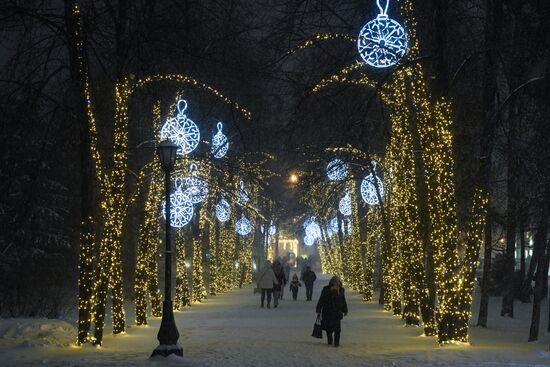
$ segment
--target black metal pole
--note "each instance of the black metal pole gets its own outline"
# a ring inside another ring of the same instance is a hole
[[[157,337],[159,341],[159,346],[153,352],[151,357],[158,355],[166,357],[172,354],[183,356],[183,351],[181,346],[177,343],[179,338],[179,333],[176,326],[173,311],[173,306],[171,298],[172,262],[171,237],[170,212],[171,212],[170,197],[170,171],[165,169],[165,198],[166,202],[165,211],[166,220],[165,229],[166,242],[165,247],[165,297],[163,303],[163,308],[161,324]]]

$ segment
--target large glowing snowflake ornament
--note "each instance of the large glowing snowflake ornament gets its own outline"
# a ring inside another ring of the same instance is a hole
[[[242,214],[240,219],[236,222],[235,227],[236,231],[239,235],[244,236],[249,235],[252,230],[252,225],[247,217],[243,214]]]
[[[168,119],[161,129],[161,141],[167,139],[171,140],[173,142],[178,146],[177,155],[181,156],[189,154],[197,147],[200,140],[200,132],[196,124],[185,115],[184,112],[187,108],[187,102],[184,100],[179,100],[177,106],[178,112],[176,117]]]
[[[217,133],[213,135],[211,151],[215,158],[221,159],[227,154],[229,146],[228,140],[225,134],[222,133],[223,126],[222,122],[217,122]]]
[[[190,222],[193,216],[193,205],[190,197],[187,191],[183,191],[182,186],[181,179],[177,178],[175,184],[176,188],[175,192],[170,195],[170,224],[172,227],[181,228]],[[162,210],[163,219],[166,219],[166,201],[163,201]]]
[[[223,196],[219,201],[216,206],[216,216],[218,220],[222,223],[223,223],[227,222],[230,218],[231,212],[231,208],[229,203]]]
[[[338,219],[337,217],[333,217],[327,225],[327,233],[330,238],[338,233]]]
[[[315,242],[316,239],[307,235],[304,238],[304,244],[309,247],[313,246]]]
[[[362,29],[358,38],[358,50],[361,57],[368,65],[377,68],[386,68],[396,65],[406,53],[408,46],[408,37],[403,27],[396,21],[388,17],[389,0],[377,0],[377,5],[380,11],[376,19],[369,21]],[[381,6],[380,1],[385,1],[385,7]]]
[[[328,178],[332,181],[340,181],[344,179],[347,175],[348,173],[348,167],[346,163],[339,159],[335,159],[328,163],[327,168],[327,174]]]
[[[189,195],[193,204],[197,204],[203,201],[206,197],[208,193],[208,187],[204,181],[197,177],[198,166],[194,163],[190,165],[190,170],[191,174],[185,179],[185,183],[187,187],[186,191]]]
[[[314,219],[306,226],[305,230],[306,236],[308,236],[314,239],[322,238],[321,237],[322,235],[320,226],[318,225]]]
[[[348,216],[352,214],[351,200],[351,197],[348,191],[346,191],[346,193],[344,197],[340,200],[339,205],[339,210],[343,216]]]
[[[237,199],[237,204],[241,205],[242,206],[246,204],[250,199],[250,195],[246,189],[245,190],[245,185],[243,181],[241,180],[239,183],[239,187]]]
[[[365,177],[361,184],[360,191],[361,189],[361,195],[364,201],[369,205],[379,205],[380,203],[376,188],[378,187],[379,192],[382,199],[384,195],[384,189],[382,181],[379,177],[371,173]]]

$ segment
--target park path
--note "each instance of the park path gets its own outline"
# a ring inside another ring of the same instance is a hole
[[[326,346],[326,337],[322,340],[312,338],[311,333],[315,317],[315,306],[322,287],[328,283],[328,276],[319,276],[315,284],[313,302],[305,302],[305,287],[300,288],[299,301],[292,301],[287,287],[284,298],[277,309],[259,308],[259,295],[254,295],[250,286],[211,298],[200,304],[195,304],[187,310],[175,314],[185,358],[149,359],[149,355],[158,344],[156,340],[160,319],[151,319],[148,327],[130,326],[124,335],[106,335],[103,347],[98,349],[93,347],[48,349],[19,356],[17,361],[0,361],[0,365],[93,367],[98,366],[215,366],[225,367],[258,366],[264,367],[307,366],[367,366],[371,367],[410,366],[546,366],[550,364],[539,364],[540,358],[532,354],[532,349],[517,350],[518,342],[508,345],[498,342],[481,342],[476,347],[464,346],[438,347],[434,338],[423,337],[421,328],[404,328],[401,320],[384,311],[375,303],[363,303],[356,292],[347,291],[349,313],[342,323],[341,348]]]

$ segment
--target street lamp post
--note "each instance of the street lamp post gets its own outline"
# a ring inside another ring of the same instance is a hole
[[[177,149],[177,145],[168,140],[164,140],[158,145],[157,149],[161,164],[165,174],[166,215],[165,230],[166,234],[165,255],[165,287],[161,325],[157,337],[159,341],[159,345],[153,352],[151,357],[158,355],[166,357],[172,354],[179,356],[183,356],[183,352],[182,347],[178,344],[179,334],[174,319],[172,299],[171,295],[172,265],[172,257],[170,229],[170,214],[171,210],[170,199],[170,174],[175,165]]]

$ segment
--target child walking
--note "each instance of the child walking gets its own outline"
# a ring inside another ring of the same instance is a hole
[[[297,274],[294,274],[292,280],[290,284],[290,289],[292,293],[293,300],[297,300],[297,296],[299,288],[301,285],[300,280],[299,282]]]

